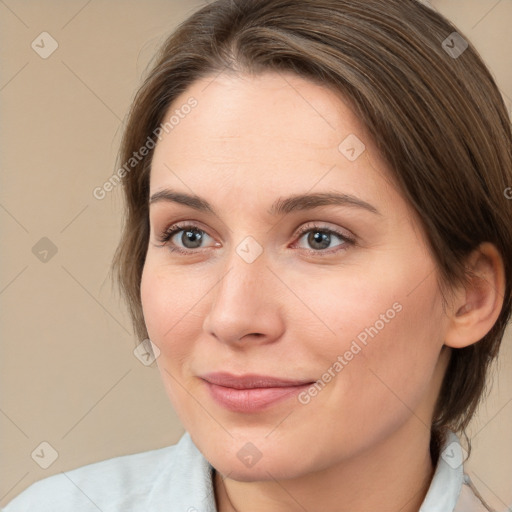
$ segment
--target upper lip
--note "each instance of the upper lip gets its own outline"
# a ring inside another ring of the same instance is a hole
[[[290,380],[278,378],[272,376],[268,376],[255,374],[247,374],[238,376],[223,372],[213,372],[201,376],[201,378],[213,384],[226,387],[237,389],[266,388],[275,387],[289,387],[309,384],[313,381],[301,380]]]

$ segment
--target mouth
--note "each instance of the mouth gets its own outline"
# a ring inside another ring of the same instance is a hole
[[[232,411],[248,413],[261,411],[292,397],[309,387],[315,381],[303,380],[287,380],[269,376],[250,374],[239,376],[220,372],[222,373],[212,373],[201,376],[213,400],[223,407]]]

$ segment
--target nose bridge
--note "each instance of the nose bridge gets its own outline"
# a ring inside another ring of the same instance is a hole
[[[257,247],[252,240],[245,240],[235,247],[226,262],[226,270],[218,283],[214,288],[209,308],[203,326],[208,333],[225,342],[236,342],[248,334],[258,334],[261,339],[269,339],[275,337],[282,327],[278,305],[274,303],[273,298],[277,296],[272,291],[271,280],[275,278],[267,267],[268,263],[262,248],[257,255],[255,251]]]
[[[266,268],[267,262],[262,249],[260,254],[256,256],[253,248],[249,242],[241,242],[232,252],[226,264],[227,269],[218,285],[215,295],[215,302],[232,303],[241,307],[246,305],[250,308],[257,308],[258,298],[265,294],[264,290],[267,279],[265,275],[270,271]]]

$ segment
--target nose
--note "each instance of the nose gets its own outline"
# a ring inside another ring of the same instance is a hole
[[[263,255],[249,264],[235,253],[230,261],[226,272],[211,292],[211,304],[203,323],[203,329],[211,336],[224,343],[234,346],[246,346],[249,341],[251,345],[270,343],[280,338],[284,330],[284,320],[283,315],[284,305],[280,298],[285,296],[281,283],[267,266],[267,262]]]

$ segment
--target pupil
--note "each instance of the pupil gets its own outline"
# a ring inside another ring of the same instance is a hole
[[[185,247],[190,248],[190,249],[199,247],[201,242],[202,236],[198,231],[194,231],[190,230],[184,232],[185,238],[181,240],[183,241]],[[188,246],[189,242],[193,245],[192,246]]]
[[[308,238],[309,238],[308,242],[310,243],[313,248],[319,249],[323,249],[327,248],[330,244],[330,235],[327,233],[317,232],[311,232]]]

